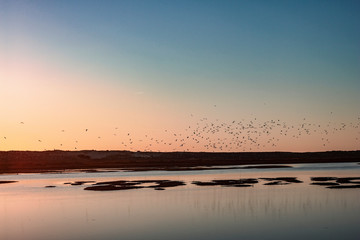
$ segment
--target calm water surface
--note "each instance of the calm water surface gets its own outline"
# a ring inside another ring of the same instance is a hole
[[[8,240],[37,240],[66,239],[70,240],[97,239],[260,239],[360,239],[360,189],[329,189],[323,186],[310,185],[312,177],[326,176],[337,177],[360,177],[360,165],[353,163],[340,164],[311,164],[293,165],[293,169],[238,169],[199,171],[167,172],[158,171],[146,172],[80,173],[56,174],[40,174],[0,175],[0,181],[17,179],[18,183],[0,184],[0,239]],[[145,180],[163,179],[184,181],[186,185],[159,191],[151,189],[140,189],[99,192],[82,190],[93,183],[78,186],[64,185],[67,182],[91,180],[96,181],[125,180]],[[261,178],[264,177],[295,177],[304,182],[277,186],[265,186],[266,181],[261,180],[252,187],[244,188],[213,186],[195,186],[191,181],[209,181],[217,179]],[[57,186],[54,188],[44,188],[48,185]]]

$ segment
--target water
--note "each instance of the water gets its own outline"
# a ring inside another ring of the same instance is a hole
[[[357,225],[360,221],[360,189],[329,189],[323,186],[310,185],[312,177],[324,176],[341,177],[360,177],[360,166],[354,163],[339,164],[307,164],[295,165],[290,169],[227,169],[223,170],[168,172],[163,171],[145,172],[43,174],[0,175],[0,180],[16,180],[20,182],[8,184],[0,184],[0,239],[7,240],[33,239],[39,240],[66,239],[70,240],[97,239],[259,239],[360,239],[360,229]],[[118,191],[99,192],[82,190],[93,183],[77,186],[63,184],[76,181],[145,180],[162,179],[184,181],[186,185],[158,191],[149,188]],[[265,186],[266,181],[261,180],[252,187],[244,188],[217,186],[195,186],[191,181],[209,181],[217,179],[261,178],[264,177],[295,177],[304,182],[285,185]],[[49,185],[57,186],[54,188],[44,188]]]

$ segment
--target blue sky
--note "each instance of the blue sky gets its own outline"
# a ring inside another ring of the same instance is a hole
[[[194,113],[200,116],[222,117],[225,121],[256,115],[266,120],[278,116],[289,121],[294,121],[302,116],[311,117],[316,121],[327,121],[329,112],[337,113],[337,121],[350,122],[359,117],[360,63],[360,3],[356,1],[1,1],[0,6],[0,26],[2,61],[15,65],[22,58],[25,64],[33,61],[41,68],[61,72],[62,76],[52,78],[41,76],[15,77],[14,70],[8,70],[3,76],[3,83],[22,85],[25,80],[39,85],[48,84],[47,92],[57,92],[59,85],[71,89],[82,86],[84,95],[90,98],[89,90],[98,89],[98,109],[113,104],[113,98],[106,99],[118,90],[125,95],[134,93],[138,97],[131,98],[132,108],[142,108],[144,101],[157,114],[170,121],[174,121],[172,110],[181,116]],[[29,70],[18,68],[24,74]],[[35,110],[39,103],[33,102]],[[76,96],[67,95],[70,100]],[[217,105],[216,114],[212,108]],[[169,110],[170,116],[164,115]],[[116,112],[116,108],[108,111]]]

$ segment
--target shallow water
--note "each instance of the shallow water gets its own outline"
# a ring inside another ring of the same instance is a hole
[[[0,184],[0,239],[18,240],[29,239],[45,240],[58,239],[170,239],[328,239],[360,239],[360,229],[357,225],[360,221],[360,189],[329,189],[323,186],[310,185],[312,177],[360,177],[360,166],[354,163],[339,164],[309,164],[295,165],[290,169],[237,169],[198,171],[167,172],[163,171],[143,172],[76,173],[58,174],[38,174],[0,175],[0,181],[17,179],[18,183]],[[157,179],[184,181],[186,185],[158,191],[149,188],[106,192],[84,191],[83,189],[93,183],[76,186],[63,184],[76,181],[147,180]],[[191,181],[210,181],[216,179],[238,179],[240,178],[255,178],[260,180],[253,187],[195,186]],[[267,186],[265,180],[258,179],[266,177],[296,177],[304,183]],[[44,188],[49,185],[57,186],[54,188]]]

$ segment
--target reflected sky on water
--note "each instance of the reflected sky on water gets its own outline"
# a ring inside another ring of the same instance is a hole
[[[360,171],[357,165],[353,164],[317,165],[309,169],[309,165],[299,165],[291,169],[281,169],[222,170],[181,172],[155,172],[117,173],[32,174],[16,175],[1,175],[0,180],[16,180],[20,182],[0,185],[0,239],[18,240],[23,239],[91,239],[228,239],[346,239],[359,239],[360,233],[358,226],[360,219],[360,189],[328,189],[323,186],[310,185],[312,177],[322,176],[345,177],[360,177]],[[80,180],[107,181],[114,180],[142,180],[150,180],[161,179],[185,181],[186,185],[159,191],[151,189],[139,189],[103,192],[83,191],[85,187],[93,183],[88,183],[82,186],[65,185],[64,183]],[[209,181],[217,179],[261,178],[264,177],[295,177],[304,182],[277,186],[265,186],[263,179],[252,187],[244,188],[213,186],[195,186],[191,181]],[[49,185],[57,186],[54,188],[44,188]]]

